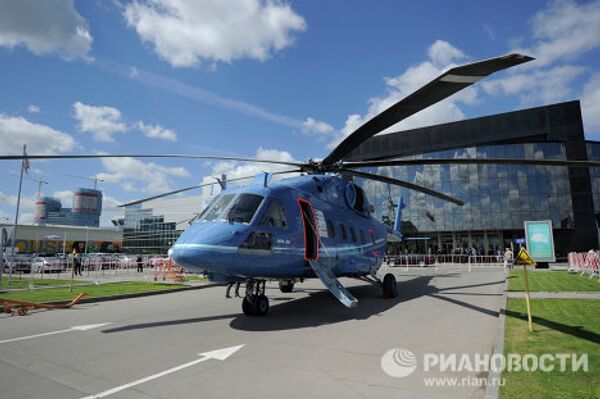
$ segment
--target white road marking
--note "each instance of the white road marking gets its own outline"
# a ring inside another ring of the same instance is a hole
[[[121,391],[167,375],[203,362],[210,359],[224,360],[243,347],[245,345],[243,344],[209,352],[200,353],[201,358],[175,367],[147,377],[122,385],[97,394],[82,397],[81,399],[99,399]]]
[[[26,336],[9,339],[4,340],[0,340],[0,344],[8,343],[13,342],[31,339],[58,334],[75,331],[85,331],[96,328],[102,327],[106,325],[111,324],[110,322],[106,323],[92,324],[88,325],[74,326],[68,329],[48,332],[44,333]]]

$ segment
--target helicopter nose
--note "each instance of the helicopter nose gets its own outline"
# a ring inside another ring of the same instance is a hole
[[[232,232],[227,232],[223,231],[222,226],[200,226],[197,228],[190,228],[179,238],[173,247],[171,258],[177,265],[185,267],[189,269],[200,271],[210,271],[218,273],[228,274],[228,266],[231,262],[232,257],[237,251],[237,246],[233,245],[228,238],[232,236]]]

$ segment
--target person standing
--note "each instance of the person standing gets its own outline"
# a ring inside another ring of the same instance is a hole
[[[137,266],[137,272],[142,272],[143,274],[143,263],[142,258],[139,254],[136,260]]]
[[[512,251],[507,247],[504,254],[504,269],[507,270],[507,268],[512,268],[513,258],[514,255]]]
[[[76,276],[79,275],[81,276],[82,275],[81,268],[81,260],[79,256],[79,253],[75,250],[77,249],[73,249],[73,266],[74,270],[73,274]]]
[[[228,283],[226,290],[226,298],[231,298],[230,293],[231,289],[235,283],[236,288],[235,289],[235,295],[236,297],[240,297],[239,292],[241,281],[239,280],[237,281],[233,281]]]

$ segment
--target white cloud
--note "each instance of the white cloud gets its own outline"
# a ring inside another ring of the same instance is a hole
[[[31,154],[51,154],[73,150],[75,143],[74,139],[69,135],[44,125],[33,123],[21,117],[13,117],[0,114],[0,152],[6,154],[18,154],[22,153],[23,144],[27,144],[27,151]]]
[[[369,106],[365,115],[353,114],[348,116],[344,126],[337,137],[329,146],[333,148],[344,138],[366,122],[419,88],[449,68],[455,66],[455,62],[465,58],[463,51],[442,40],[437,40],[427,49],[428,60],[412,66],[398,76],[384,79],[386,84],[386,94],[380,97],[374,97],[368,100]],[[472,105],[478,102],[478,91],[477,87],[471,87],[420,112],[389,128],[384,132],[409,129],[464,119],[464,114],[457,104],[462,103]]]
[[[494,95],[520,95],[521,105],[527,106],[541,104],[546,104],[563,100],[573,95],[573,82],[585,72],[585,68],[580,66],[571,65],[559,66],[548,69],[540,69],[514,74],[510,74],[504,78],[486,81],[480,84],[486,93]]]
[[[465,54],[460,50],[456,48],[449,43],[445,41],[441,40],[436,40],[430,47],[427,52],[428,56],[433,63],[439,65],[447,65],[455,60],[459,60],[465,58]]]
[[[600,4],[598,0],[580,4],[570,0],[556,0],[549,3],[547,7],[534,15],[531,21],[531,26],[534,42],[528,49],[518,50],[536,56],[536,62],[528,66],[537,67],[547,65],[560,60],[570,60],[584,53],[594,49],[600,47]]]
[[[97,174],[97,177],[104,180],[109,183],[121,183],[123,188],[131,190],[141,191],[149,193],[155,193],[173,190],[169,179],[172,177],[189,177],[190,173],[184,167],[165,167],[152,162],[145,162],[131,158],[107,158],[101,160],[107,172]],[[142,183],[139,187],[134,183]]]
[[[546,7],[535,14],[531,20],[531,32],[528,36],[532,37],[531,43],[519,43],[519,48],[514,51],[534,56],[536,60],[511,69],[504,77],[483,82],[482,87],[486,93],[494,95],[518,95],[522,106],[538,106],[573,99],[579,94],[582,101],[583,118],[587,128],[594,128],[599,125],[597,106],[593,103],[597,86],[596,80],[593,76],[589,78],[583,92],[579,92],[579,81],[592,70],[574,63],[585,54],[600,48],[600,0],[579,3],[569,0],[556,0],[548,3]]]
[[[87,132],[92,133],[95,141],[110,142],[114,142],[113,134],[120,133],[127,131],[127,125],[123,123],[121,113],[117,108],[106,106],[95,106],[84,104],[80,102],[73,103],[74,112],[74,116],[79,122],[78,129],[83,132]]]
[[[226,1],[214,0],[136,0],[126,6],[124,13],[128,26],[133,27],[143,41],[151,44],[158,55],[175,67],[188,67],[198,65],[201,61],[216,62],[230,62],[237,59],[248,58],[263,60],[267,59],[273,51],[278,51],[290,45],[293,41],[293,33],[305,30],[306,26],[304,19],[293,11],[289,5],[277,0],[230,0]]]
[[[103,199],[101,221],[101,225],[112,226],[110,220],[115,218],[119,218],[124,216],[124,209],[117,206],[124,203],[113,197],[107,195],[103,195]]]
[[[584,86],[581,98],[582,113],[584,122],[589,129],[588,134],[597,140],[600,139],[600,72],[596,72],[591,77]]]
[[[173,130],[165,128],[159,125],[145,125],[142,121],[138,121],[135,126],[138,129],[147,137],[152,138],[175,142],[177,141],[177,135]]]
[[[334,128],[329,124],[325,122],[316,120],[311,117],[307,117],[302,124],[302,132],[307,134],[322,135],[326,135],[334,133]]]
[[[168,92],[204,104],[235,112],[244,115],[256,118],[287,127],[301,130],[303,122],[301,120],[269,111],[254,104],[222,96],[218,94],[199,87],[183,83],[177,80],[135,68],[130,70],[125,74],[117,68],[113,71],[118,74],[123,75],[144,85]]]
[[[32,211],[35,207],[36,197],[22,194],[21,196],[20,207],[19,224],[31,224],[33,221],[33,215]],[[4,205],[8,206],[9,210],[8,215],[5,213],[3,214],[9,217],[10,222],[14,222],[14,219],[17,201],[17,195],[10,195],[3,193],[5,192],[0,191],[0,205]],[[0,222],[6,222],[6,220],[2,221],[0,217]]]
[[[62,206],[67,208],[71,207],[73,199],[73,191],[68,190],[65,190],[61,191],[55,191],[52,195],[52,197],[59,199],[61,202]]]
[[[265,164],[244,162],[226,161],[214,163],[210,175],[203,177],[202,184],[216,183],[215,177],[219,177],[224,174],[228,180],[243,177],[253,177],[263,172],[277,172],[295,169],[287,165]],[[259,147],[256,152],[255,158],[286,162],[299,162],[289,152]],[[202,191],[201,197],[203,205],[199,208],[203,208],[211,195],[219,194],[220,188],[217,184],[212,187],[205,187]],[[294,174],[273,175],[272,181],[275,181],[293,176]],[[233,182],[230,184],[241,185],[248,185],[253,179],[248,179],[237,182]]]
[[[32,104],[28,106],[28,112],[31,113],[37,113],[41,112],[41,108],[38,106]]]
[[[76,10],[72,0],[18,0],[3,2],[0,14],[0,46],[12,49],[18,46],[24,46],[37,55],[56,53],[64,59],[69,60],[80,58],[89,59],[89,54],[93,40],[87,22]]]

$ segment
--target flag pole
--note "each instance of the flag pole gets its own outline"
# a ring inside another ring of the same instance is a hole
[[[20,205],[22,187],[23,175],[24,170],[27,165],[28,168],[28,159],[24,158],[21,165],[19,185],[18,192],[16,208],[15,220],[12,233],[12,238],[11,243],[12,247],[11,252],[11,263],[9,269],[9,273],[7,285],[10,286],[12,274],[13,266],[14,268],[15,258],[16,236],[17,230]],[[26,144],[24,144],[23,149],[23,154],[26,155]]]

